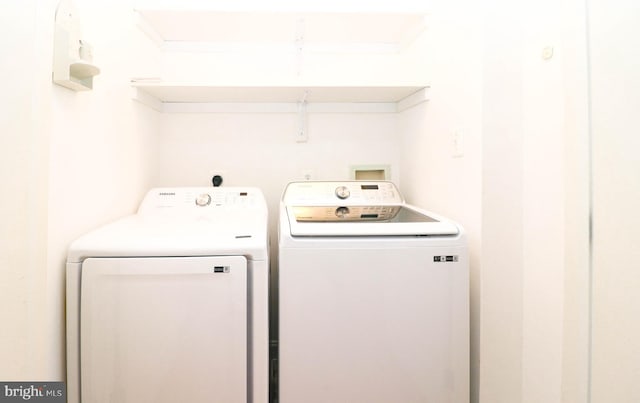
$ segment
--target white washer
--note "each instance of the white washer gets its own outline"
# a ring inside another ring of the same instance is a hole
[[[137,213],[102,227],[81,237],[70,246],[67,263],[67,389],[69,403],[211,402],[266,403],[268,399],[268,261],[267,210],[264,197],[258,188],[157,188],[148,192]]]
[[[279,230],[279,403],[347,402],[386,403],[408,402],[469,403],[469,361],[468,253],[462,228],[449,220],[406,204],[395,186],[389,182],[295,182],[288,185],[281,200]]]

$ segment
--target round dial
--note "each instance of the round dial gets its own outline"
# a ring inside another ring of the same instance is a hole
[[[349,208],[347,207],[338,207],[335,212],[335,215],[340,218],[343,218],[349,214]]]
[[[335,195],[340,199],[346,199],[350,196],[350,192],[348,188],[345,186],[340,186],[335,189]]]
[[[210,204],[212,199],[210,195],[206,193],[201,193],[203,194],[198,195],[195,200],[196,205],[202,207],[206,206]]]

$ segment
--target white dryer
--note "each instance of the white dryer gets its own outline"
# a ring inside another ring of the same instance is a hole
[[[148,192],[137,213],[102,227],[81,237],[70,245],[67,263],[67,381],[68,403],[213,402],[266,403],[268,399],[268,265],[267,210],[263,194],[256,188],[157,188]]]
[[[288,185],[281,200],[279,232],[279,403],[315,402],[384,403],[410,402],[469,403],[469,332],[468,255],[463,229],[449,220],[406,204],[395,186],[389,182],[295,182]]]

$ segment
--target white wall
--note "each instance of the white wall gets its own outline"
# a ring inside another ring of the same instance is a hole
[[[540,1],[526,5],[522,8],[524,37],[522,63],[523,67],[522,176],[522,220],[523,236],[522,240],[523,286],[522,294],[523,308],[522,375],[523,379],[522,402],[562,402],[562,380],[565,247],[564,243],[565,225],[565,109],[565,90],[563,73],[564,53],[561,26],[568,17],[555,11],[558,7],[558,1]],[[544,55],[545,48],[553,50],[553,57],[546,59]]]
[[[84,29],[85,39],[94,45],[94,60],[103,72],[94,79],[94,91],[78,93],[52,84],[53,34],[56,1],[25,2],[2,13],[3,24],[13,34],[2,36],[7,45],[2,48],[24,63],[15,63],[10,74],[3,75],[7,86],[3,94],[13,95],[2,104],[9,105],[10,121],[2,123],[2,131],[14,135],[2,137],[3,160],[10,165],[1,169],[15,198],[8,198],[9,205],[2,212],[3,221],[11,223],[5,236],[12,241],[2,243],[10,252],[8,261],[1,266],[13,268],[3,272],[2,308],[16,324],[6,333],[3,328],[1,378],[25,380],[63,380],[65,376],[64,357],[64,265],[68,244],[82,233],[113,218],[133,212],[150,183],[157,118],[155,113],[130,100],[129,80],[131,73],[155,57],[145,39],[135,35],[131,3],[126,0],[106,3],[90,0],[76,1]]]
[[[484,83],[486,87],[483,96],[482,181],[482,207],[481,316],[481,353],[479,401],[501,403],[521,402],[522,396],[522,294],[523,268],[521,247],[523,234],[522,218],[522,82],[520,21],[516,17],[519,4],[501,11],[506,18],[501,21],[500,17],[490,18],[485,22]]]
[[[563,1],[562,6],[563,13],[574,18],[565,18],[562,25],[564,39],[562,49],[562,54],[565,96],[565,133],[564,140],[565,159],[564,182],[565,187],[564,198],[565,209],[564,262],[564,304],[562,391],[562,402],[584,402],[588,401],[589,379],[589,251],[589,192],[590,174],[589,170],[588,101],[586,18],[585,2],[581,0]]]
[[[36,22],[37,0],[3,4],[0,21],[4,33],[0,38],[0,46],[4,55],[0,67],[0,72],[3,78],[3,88],[0,94],[0,103],[3,109],[0,118],[0,177],[4,196],[0,203],[2,224],[0,228],[0,367],[0,380],[16,380],[43,377],[44,338],[42,330],[46,323],[45,306],[46,269],[47,181],[47,137],[38,118],[38,109],[42,99],[36,89],[39,82],[37,68],[39,61],[38,47],[34,40],[37,31]]]
[[[638,114],[640,103],[640,28],[637,23],[640,19],[640,8],[636,2],[620,0],[616,1],[589,0],[588,4],[589,20],[590,85],[593,180],[593,256],[592,279],[592,370],[591,401],[595,403],[613,402],[628,403],[640,401],[640,296],[640,234],[640,215],[637,210],[640,205],[640,121]]]
[[[155,173],[155,183],[172,186],[185,185],[198,185],[209,186],[212,173],[219,170],[225,173],[225,185],[249,185],[262,187],[270,203],[277,203],[285,184],[293,180],[302,180],[304,173],[309,172],[314,180],[349,179],[351,164],[388,164],[397,168],[398,158],[396,143],[397,137],[397,119],[395,114],[353,113],[309,113],[307,122],[308,142],[301,143],[295,142],[298,120],[297,114],[277,113],[168,113],[163,115],[159,140],[158,168]]]
[[[577,47],[584,46],[584,39],[576,39],[576,31],[565,30],[566,25],[580,30],[580,18],[585,16],[575,2],[523,2],[497,2],[486,16],[484,64],[483,129],[482,268],[480,401],[497,402],[549,402],[572,401],[583,392],[574,388],[585,386],[582,370],[575,363],[584,363],[584,356],[574,355],[579,343],[584,343],[584,323],[564,314],[567,298],[585,296],[572,285],[565,285],[565,278],[576,279],[576,262],[585,263],[575,255],[585,252],[570,236],[583,229],[584,203],[576,199],[576,193],[584,190],[585,173],[572,177],[582,160],[580,141],[585,141],[575,132],[584,128],[580,104],[584,86],[584,55]],[[584,300],[578,305],[569,300],[571,314],[584,313]],[[552,57],[544,57],[544,52],[553,49]]]
[[[428,102],[403,112],[400,119],[402,138],[400,187],[410,203],[446,216],[461,223],[467,232],[470,251],[471,303],[471,349],[472,353],[471,374],[472,401],[477,401],[480,353],[479,344],[480,317],[481,183],[482,63],[483,36],[481,21],[478,17],[478,11],[473,5],[457,2],[435,8],[429,19],[426,53],[429,61],[429,78],[431,85]],[[453,134],[456,130],[462,134],[461,157],[454,157]]]

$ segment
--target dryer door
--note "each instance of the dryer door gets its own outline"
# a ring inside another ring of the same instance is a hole
[[[126,258],[90,258],[83,262],[81,286],[81,399],[85,402],[114,402],[123,403],[156,402],[247,402],[247,262],[243,256],[224,257]]]

